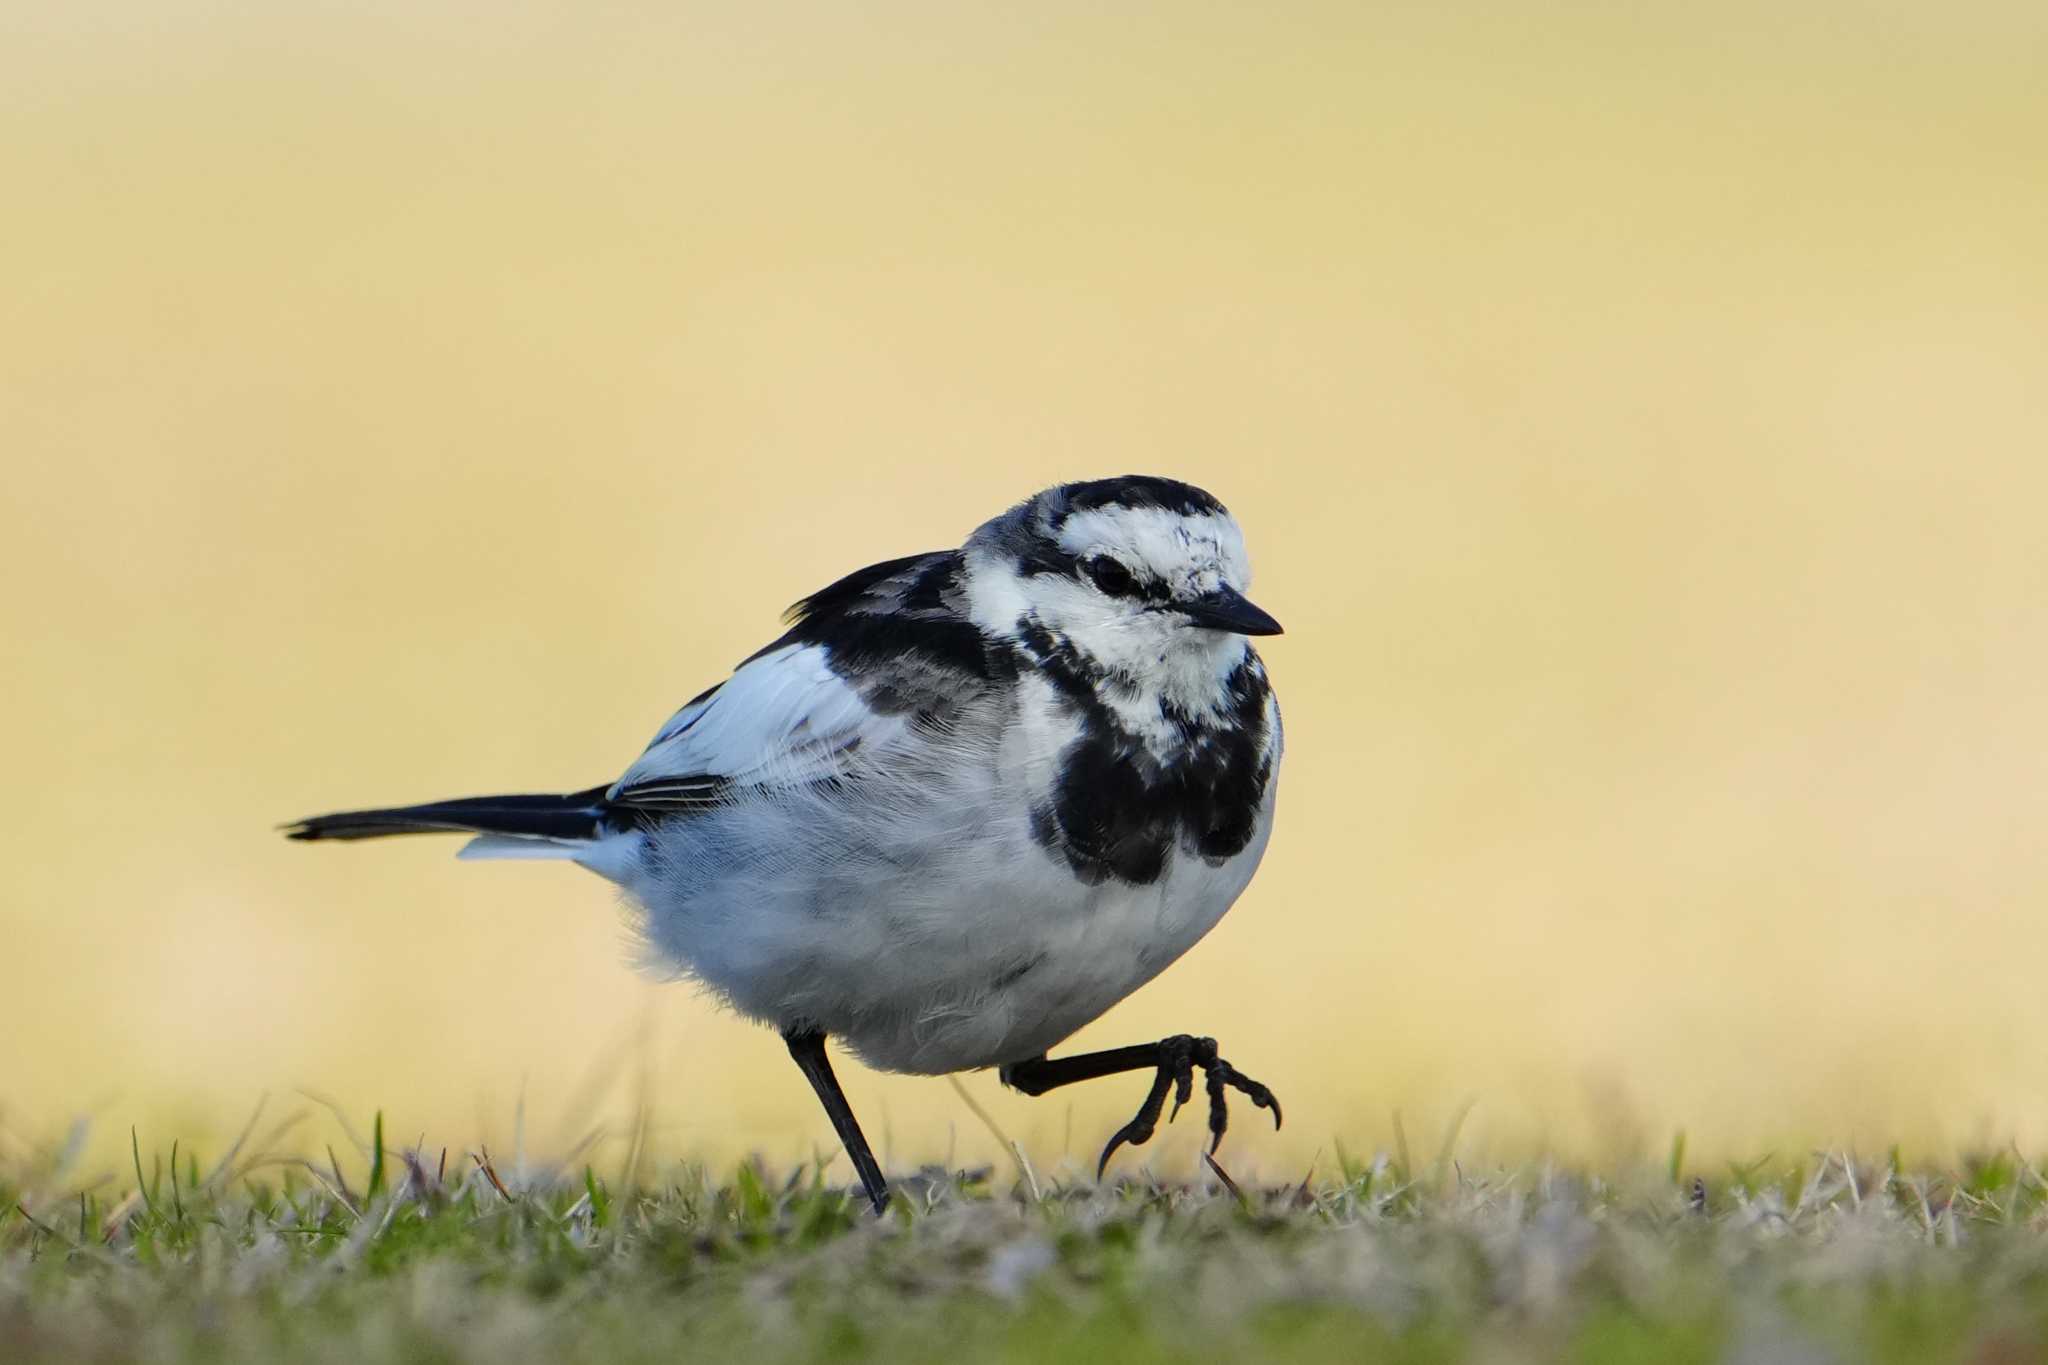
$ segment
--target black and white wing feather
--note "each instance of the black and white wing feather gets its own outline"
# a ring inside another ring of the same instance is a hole
[[[645,752],[606,793],[606,804],[629,819],[701,809],[752,790],[813,788],[838,782],[906,740],[942,729],[985,694],[998,674],[990,644],[966,617],[960,595],[961,555],[955,550],[886,561],[850,575],[792,607],[786,634],[741,664],[729,680],[682,707],[660,730]]]
[[[855,689],[831,669],[827,656],[817,646],[786,644],[746,661],[716,692],[681,709],[606,794],[608,806],[645,811],[684,811],[719,802],[743,787],[804,787],[842,775],[845,760],[865,746],[886,741],[901,729],[901,718],[879,715],[869,708]]]

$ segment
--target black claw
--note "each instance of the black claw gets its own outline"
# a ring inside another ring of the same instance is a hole
[[[1277,1130],[1281,1123],[1280,1105],[1267,1087],[1239,1073],[1220,1057],[1215,1040],[1178,1034],[1157,1044],[1157,1066],[1152,1086],[1137,1115],[1110,1139],[1098,1164],[1098,1181],[1102,1177],[1113,1154],[1123,1144],[1141,1145],[1154,1137],[1168,1090],[1174,1093],[1174,1106],[1166,1121],[1170,1122],[1193,1095],[1193,1070],[1199,1066],[1203,1071],[1209,1108],[1210,1154],[1217,1151],[1228,1126],[1227,1089],[1236,1087],[1257,1107],[1272,1110]]]
[[[1146,1129],[1141,1134],[1137,1132],[1137,1121],[1133,1120],[1115,1133],[1107,1143],[1099,1159],[1097,1178],[1099,1182],[1106,1172],[1107,1164],[1118,1148],[1128,1142],[1142,1143],[1148,1140],[1152,1134],[1150,1129]]]
[[[1183,1064],[1176,1066],[1175,1085],[1175,1097],[1172,1111],[1167,1118],[1170,1124],[1192,1096],[1194,1066],[1190,1058],[1183,1060]]]
[[[1276,1132],[1282,1125],[1282,1113],[1278,1101],[1269,1088],[1233,1070],[1227,1079],[1229,1084],[1242,1091],[1256,1107],[1270,1110],[1274,1116]]]
[[[1219,1061],[1206,1068],[1206,1087],[1210,1106],[1209,1125],[1211,1140],[1208,1151],[1213,1155],[1219,1148],[1227,1127],[1226,1083],[1230,1074],[1229,1064]]]

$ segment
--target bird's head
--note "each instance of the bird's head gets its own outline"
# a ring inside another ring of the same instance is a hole
[[[1280,634],[1280,624],[1244,596],[1251,575],[1240,528],[1222,504],[1200,488],[1165,478],[1136,475],[1056,486],[1038,494],[978,529],[967,543],[969,607],[978,626],[997,635],[1047,634],[1109,674],[1132,684],[1154,684],[1186,702],[1209,696],[1247,654],[1246,636]]]

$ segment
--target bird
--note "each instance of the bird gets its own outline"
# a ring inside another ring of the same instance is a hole
[[[1269,844],[1284,742],[1278,700],[1252,638],[1280,635],[1281,625],[1246,596],[1251,572],[1239,523],[1211,493],[1171,477],[1127,475],[1048,487],[978,526],[959,547],[886,560],[850,573],[790,607],[783,633],[678,709],[617,781],[568,793],[473,797],[313,816],[282,827],[294,841],[342,841],[449,831],[469,835],[463,859],[567,859],[622,887],[648,968],[695,982],[741,1014],[775,1028],[824,1108],[876,1214],[888,1207],[890,1188],[829,1063],[828,1037],[875,1069],[930,1076],[995,1068],[1002,1083],[1030,1097],[1085,1080],[1150,1070],[1153,1080],[1135,1116],[1110,1137],[1096,1168],[1100,1180],[1118,1148],[1151,1140],[1171,1092],[1176,1117],[1203,1073],[1212,1154],[1227,1131],[1229,1091],[1282,1122],[1279,1101],[1199,1034],[1056,1058],[1049,1052],[1184,955],[1245,891]]]

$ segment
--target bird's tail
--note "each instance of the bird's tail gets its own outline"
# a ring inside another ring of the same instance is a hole
[[[538,840],[585,841],[605,836],[606,787],[565,794],[528,794],[465,798],[401,807],[339,812],[307,818],[283,827],[287,837],[297,840],[355,840],[395,835],[457,832]]]

